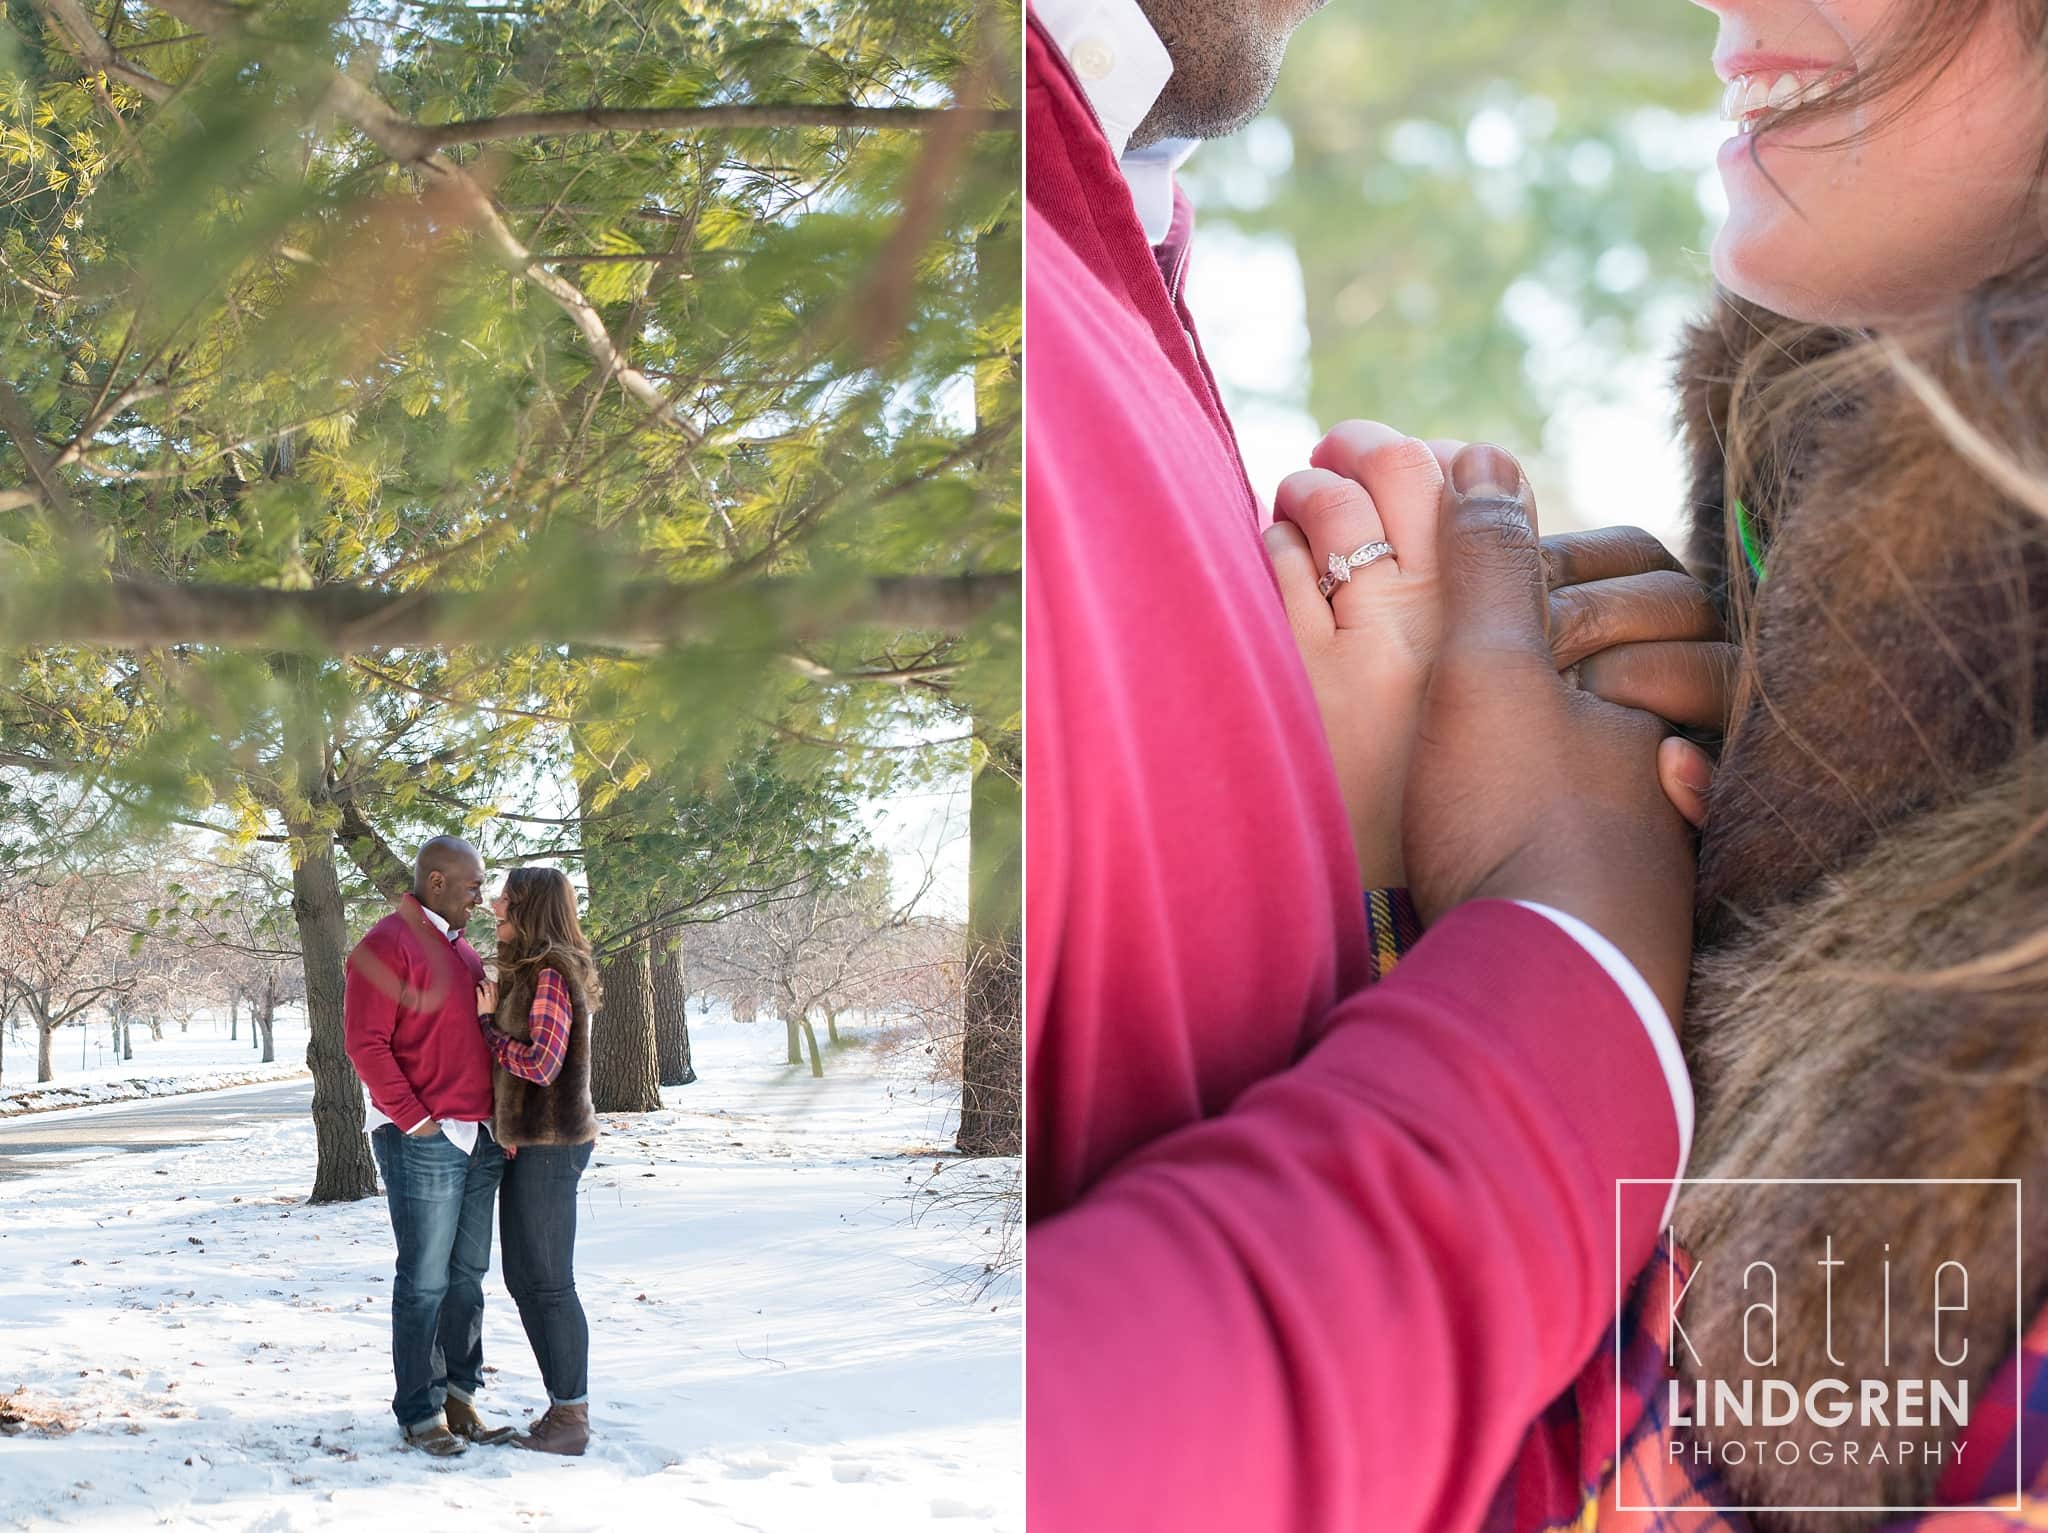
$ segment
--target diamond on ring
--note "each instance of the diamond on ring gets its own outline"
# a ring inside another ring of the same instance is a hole
[[[1374,541],[1363,545],[1347,556],[1332,553],[1329,557],[1326,572],[1318,581],[1319,592],[1327,599],[1331,597],[1338,585],[1351,582],[1353,570],[1367,567],[1383,558],[1394,555],[1394,548],[1386,541]]]

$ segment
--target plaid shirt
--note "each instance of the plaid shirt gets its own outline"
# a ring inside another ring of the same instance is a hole
[[[550,968],[541,971],[528,1017],[530,1040],[516,1040],[490,1025],[494,1019],[488,1015],[479,1017],[495,1061],[509,1072],[542,1087],[552,1084],[561,1070],[573,1017],[566,985],[557,972]]]
[[[1419,917],[1408,890],[1404,888],[1377,888],[1366,891],[1368,938],[1370,957],[1369,981],[1376,981],[1391,973],[1400,958],[1420,940],[1421,928]]]
[[[1667,1283],[1682,1284],[1689,1262],[1670,1251],[1668,1237],[1630,1291],[1615,1331],[1609,1333],[1572,1388],[1554,1402],[1529,1432],[1479,1531],[1485,1533],[1752,1533],[1749,1519],[1726,1505],[1736,1500],[1713,1467],[1670,1461],[1665,1358],[1669,1337]],[[1971,1415],[1960,1462],[1946,1468],[1932,1499],[1954,1509],[1916,1513],[1886,1525],[1887,1533],[1985,1533],[2048,1528],[2048,1310],[2024,1334],[2019,1356],[2005,1360]],[[2025,1492],[2018,1510],[2012,1509],[2015,1452]],[[1618,1474],[1613,1453],[1617,1439],[1622,1445]]]

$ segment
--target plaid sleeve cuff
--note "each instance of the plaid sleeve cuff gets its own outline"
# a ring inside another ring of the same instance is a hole
[[[1376,981],[1392,971],[1400,958],[1420,940],[1421,928],[1415,906],[1408,890],[1400,888],[1377,888],[1366,892],[1369,963],[1369,981]]]

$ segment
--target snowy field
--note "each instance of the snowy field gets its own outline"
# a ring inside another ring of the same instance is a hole
[[[53,1081],[37,1085],[37,1035],[30,1025],[0,1029],[0,1115],[25,1107],[71,1106],[81,1102],[120,1100],[192,1090],[212,1084],[258,1079],[287,1079],[303,1073],[308,1031],[301,1007],[281,1008],[274,1024],[275,1064],[264,1066],[260,1048],[252,1047],[250,1022],[244,1017],[233,1040],[226,1013],[201,1015],[182,1032],[176,1023],[166,1023],[161,1041],[140,1024],[132,1027],[132,1060],[117,1059],[111,1025],[101,1020],[59,1029],[53,1040]]]
[[[29,1422],[0,1437],[0,1528],[245,1530],[402,1528],[783,1530],[1022,1529],[1021,1303],[1013,1281],[976,1296],[975,1277],[992,1246],[986,1214],[912,1205],[948,1139],[949,1112],[911,1068],[861,1046],[832,1053],[822,1082],[784,1064],[781,1024],[691,1020],[698,1084],[669,1090],[663,1113],[608,1119],[579,1206],[578,1283],[592,1325],[592,1446],[587,1458],[563,1460],[492,1446],[443,1462],[402,1450],[390,1411],[388,1298],[393,1247],[383,1200],[308,1208],[313,1150],[310,1122],[271,1123],[202,1147],[100,1156],[0,1184],[0,1422]],[[546,1399],[494,1255],[485,1328],[488,1418],[523,1424]],[[937,1184],[995,1187],[1017,1170],[1013,1162],[949,1162]]]

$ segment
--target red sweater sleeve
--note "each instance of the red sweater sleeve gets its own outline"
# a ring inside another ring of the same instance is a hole
[[[1245,1533],[1332,1529],[1441,1533],[1474,1527],[1529,1423],[1571,1381],[1616,1309],[1616,1270],[1633,1274],[1654,1245],[1668,1186],[1618,1187],[1618,1177],[1676,1175],[1679,1129],[1655,1052],[1634,1009],[1586,950],[1537,913],[1488,902],[1447,916],[1384,981],[1344,1002],[1322,1040],[1299,1064],[1252,1087],[1224,1114],[1158,1138],[1029,1235],[1028,1361],[1029,1521],[1051,1533],[1103,1528]]]
[[[403,983],[398,954],[379,947],[367,936],[352,952],[347,963],[344,1002],[344,1047],[374,1106],[405,1131],[431,1117],[397,1063],[391,1046]]]

